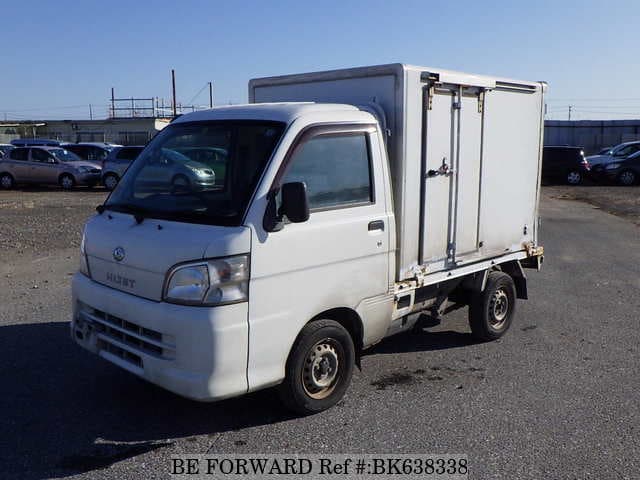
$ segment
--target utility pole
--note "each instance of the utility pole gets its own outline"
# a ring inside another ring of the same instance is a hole
[[[569,122],[571,119],[572,108],[571,104],[568,108],[568,118]]]
[[[171,70],[172,78],[172,88],[173,108],[173,116],[176,117],[177,115],[176,95],[175,78],[175,73],[174,69]]]
[[[89,110],[90,120],[93,120],[92,110],[92,106],[93,105],[89,104]]]
[[[209,105],[211,109],[213,106],[213,96],[212,83],[210,80],[209,85]]]
[[[111,118],[115,118],[115,98],[114,89],[112,86],[111,91]]]

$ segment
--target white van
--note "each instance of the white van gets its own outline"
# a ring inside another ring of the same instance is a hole
[[[528,297],[523,267],[539,268],[543,252],[538,243],[538,209],[545,84],[479,76],[430,68],[395,64],[253,80],[248,87],[251,104],[225,107],[180,116],[154,138],[128,170],[114,191],[84,228],[80,271],[73,278],[73,316],[70,333],[77,343],[125,369],[171,391],[196,400],[217,400],[276,385],[285,404],[301,413],[321,412],[343,397],[361,352],[389,335],[414,327],[420,311],[439,317],[450,304],[468,304],[471,332],[482,342],[502,337],[512,323],[516,298]],[[203,187],[183,178],[167,178],[163,184],[145,180],[185,168],[192,169],[189,180],[214,169],[216,182]],[[180,152],[216,150],[216,164],[196,165]]]

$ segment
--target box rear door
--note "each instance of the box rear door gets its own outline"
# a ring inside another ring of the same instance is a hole
[[[420,263],[428,265],[431,272],[450,268],[470,257],[476,256],[478,251],[478,232],[480,185],[482,158],[482,102],[484,93],[482,89],[451,84],[443,84],[436,86],[428,86],[425,104],[424,161],[422,218]]]

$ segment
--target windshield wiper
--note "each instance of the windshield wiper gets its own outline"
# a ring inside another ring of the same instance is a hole
[[[153,211],[145,208],[130,204],[124,203],[115,203],[113,204],[104,204],[97,207],[97,211],[101,213],[105,210],[111,210],[119,212],[124,213],[132,214],[139,225],[148,216],[153,213]]]

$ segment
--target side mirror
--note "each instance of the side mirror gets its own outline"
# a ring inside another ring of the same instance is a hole
[[[282,186],[282,203],[279,214],[286,216],[293,223],[299,223],[307,221],[309,218],[309,210],[306,184],[303,182],[290,182],[292,183],[287,183]]]

